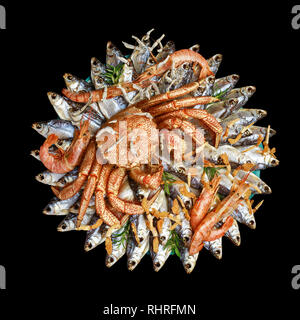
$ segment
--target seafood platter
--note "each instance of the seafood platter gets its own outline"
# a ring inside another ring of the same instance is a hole
[[[188,48],[177,48],[173,41],[165,41],[165,35],[153,39],[152,29],[140,38],[132,35],[132,44],[123,41],[125,54],[111,42],[107,43],[105,64],[95,58],[91,58],[91,69],[85,80],[66,72],[64,76],[66,86],[61,93],[48,92],[48,98],[56,113],[53,120],[32,123],[32,127],[45,138],[40,148],[32,151],[31,155],[41,162],[46,169],[36,176],[36,180],[49,186],[53,193],[53,198],[42,212],[50,216],[64,216],[57,229],[61,233],[76,230],[86,232],[84,251],[90,251],[103,243],[106,251],[105,265],[109,268],[126,255],[128,270],[134,270],[146,254],[151,256],[154,270],[159,271],[166,263],[171,254],[176,256],[186,272],[191,273],[194,269],[203,249],[207,250],[218,259],[222,258],[222,242],[230,240],[236,246],[241,245],[240,223],[252,229],[256,228],[255,213],[264,201],[256,201],[255,195],[271,194],[271,189],[260,177],[280,163],[274,154],[276,150],[269,145],[270,138],[276,133],[274,129],[257,125],[258,121],[268,115],[264,109],[247,108],[246,104],[257,89],[253,86],[236,87],[239,79],[237,73],[217,78],[217,73],[222,61],[222,54],[217,54],[207,59],[200,54],[198,44],[193,44]]]

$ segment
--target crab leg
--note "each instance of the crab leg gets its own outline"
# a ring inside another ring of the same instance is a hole
[[[151,107],[167,101],[172,100],[185,95],[196,90],[199,86],[200,82],[196,81],[185,85],[177,89],[161,94],[156,95],[149,100],[147,99],[138,102],[138,103],[134,104],[135,107],[139,108],[144,111],[146,111]]]
[[[178,118],[172,117],[171,117],[164,120],[158,124],[158,129],[166,129],[170,130],[179,128],[180,129],[186,131],[184,132],[189,132],[189,133],[194,141],[200,146],[202,146],[205,142],[204,138],[202,134],[200,136],[196,134],[197,130],[197,129],[191,122],[183,120]]]
[[[95,190],[97,182],[99,179],[100,174],[102,166],[103,165],[98,163],[96,158],[95,158],[89,175],[88,180],[82,195],[81,200],[80,207],[77,219],[76,226],[78,229],[80,226],[82,221],[89,204],[90,201]]]
[[[148,110],[152,116],[156,117],[161,115],[164,114],[179,110],[179,109],[187,107],[191,107],[200,104],[206,104],[216,102],[218,101],[218,99],[214,97],[204,96],[199,96],[197,97],[189,97],[177,100],[175,100],[159,105]]]
[[[108,179],[113,168],[113,165],[108,164],[103,166],[100,175],[96,188],[95,193],[95,201],[96,211],[97,213],[103,220],[107,225],[112,226],[120,222],[113,212],[107,208],[106,202],[104,197],[106,193],[106,190]]]
[[[182,119],[186,119],[193,118],[199,120],[200,124],[204,127],[208,129],[214,136],[215,146],[217,147],[219,143],[223,129],[222,127],[216,119],[215,117],[214,117],[204,110],[186,109],[181,109],[183,110],[179,110],[163,115],[160,116],[155,119],[158,124],[158,128],[160,125],[160,123],[166,119],[175,118]]]
[[[135,167],[130,170],[129,174],[132,179],[136,182],[148,188],[155,190],[160,186],[162,178],[163,171],[163,167],[161,165],[157,172],[156,171],[153,175],[145,173],[140,167]]]
[[[126,175],[126,169],[121,167],[118,168],[113,170],[109,177],[108,181],[107,192],[110,203],[114,208],[123,213],[129,214],[131,215],[136,214],[140,214],[144,213],[144,210],[142,206],[138,204],[120,199],[118,196],[121,185]]]
[[[56,187],[52,187],[52,189],[54,193],[59,199],[63,200],[68,199],[75,195],[81,189],[87,178],[91,169],[93,162],[95,158],[96,151],[95,140],[91,140],[87,148],[87,150],[82,162],[80,166],[79,173],[77,179],[75,180],[71,183],[67,185],[61,190],[60,190]]]

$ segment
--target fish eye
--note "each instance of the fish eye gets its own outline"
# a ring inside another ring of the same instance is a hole
[[[184,266],[188,269],[192,268],[191,267],[191,264],[189,263],[188,263]]]
[[[36,124],[36,128],[39,129],[43,128],[42,127],[40,124]]]
[[[57,96],[54,92],[51,96],[52,99],[56,99]]]
[[[87,247],[90,249],[92,249],[92,243],[89,243]]]
[[[50,206],[49,208],[48,206],[46,209],[47,212],[50,212],[51,210]]]
[[[143,242],[144,238],[142,237],[140,237],[139,240],[141,242]]]
[[[137,263],[133,260],[129,262],[130,267],[131,266],[135,266],[136,264]]]
[[[95,67],[98,63],[96,59],[95,60],[94,58],[93,64]]]
[[[56,143],[60,146],[64,145],[63,144],[63,141],[61,140],[60,140]]]
[[[252,219],[249,223],[250,225],[254,225],[254,221]]]
[[[214,84],[215,78],[214,76],[213,76],[209,76],[208,78],[208,82],[212,84],[213,82]]]
[[[184,63],[186,64],[183,64],[183,67],[186,71],[189,67],[188,63]]]
[[[166,237],[165,236],[161,236],[160,239],[161,241],[165,241],[166,239]]]
[[[109,260],[110,263],[113,263],[114,262],[114,258],[112,257],[110,257]]]
[[[74,209],[79,209],[79,204],[78,203],[74,205]]]
[[[67,226],[64,224],[66,223],[62,224],[61,229],[65,230]]]
[[[222,56],[221,55],[217,55],[215,58],[216,63],[217,62],[220,62],[222,60]]]
[[[235,105],[236,104],[236,100],[234,99],[230,99],[229,102],[230,105]]]
[[[73,78],[73,76],[72,75],[68,75],[67,79],[71,81]]]
[[[39,175],[40,180],[44,180],[44,175],[42,174]]]
[[[271,163],[272,165],[276,165],[277,161],[275,159],[271,161]]]
[[[183,238],[184,242],[188,242],[190,239],[190,238],[186,236]]]
[[[216,250],[216,254],[219,255],[221,253],[220,250]]]
[[[236,239],[239,243],[240,241],[240,236],[237,236]]]
[[[36,156],[40,155],[39,154],[39,150],[36,150],[35,153]]]
[[[155,267],[159,268],[160,267],[160,263],[158,262],[157,262],[153,265],[155,265]]]
[[[190,206],[190,202],[189,201],[185,201],[184,203],[185,207],[189,208]]]

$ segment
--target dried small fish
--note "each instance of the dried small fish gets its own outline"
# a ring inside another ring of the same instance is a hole
[[[222,54],[217,54],[213,56],[207,60],[208,63],[211,70],[214,74],[216,74],[218,70],[223,58]]]
[[[73,196],[73,197],[66,200],[59,200],[58,198],[54,197],[46,207],[44,208],[43,213],[46,215],[67,215],[69,212],[69,210],[74,203],[78,200],[81,194],[82,193],[78,193]]]
[[[194,255],[189,255],[189,248],[183,246],[180,251],[181,258],[180,258],[183,264],[185,271],[189,274],[193,271],[196,265],[197,260],[199,255],[199,253],[197,253]]]
[[[234,245],[239,246],[241,242],[241,237],[238,225],[238,224],[235,219],[233,224],[228,230],[225,234],[225,238],[226,236]]]
[[[240,77],[236,74],[233,74],[228,76],[220,78],[215,80],[212,91],[212,95],[215,96],[221,97],[222,99],[233,89],[237,83]]]
[[[263,153],[261,149],[258,146],[254,148],[243,153],[251,160],[251,162],[256,164],[256,169],[258,170],[262,170],[270,167],[274,167],[278,165],[279,165],[279,160],[278,160],[269,152]],[[250,147],[248,146],[239,146],[234,149],[240,152],[241,152],[248,149]]]
[[[141,246],[137,246],[135,241],[134,238],[130,238],[127,245],[127,262],[128,270],[133,271],[140,262],[141,260],[148,251],[149,249],[149,233],[148,235],[145,239],[140,245]]]
[[[229,124],[234,122],[233,126],[246,126],[252,124],[250,123],[254,123],[263,118],[267,115],[267,111],[260,109],[246,109],[245,108],[238,110],[238,111],[222,120],[220,124],[221,124],[224,130]]]
[[[120,57],[122,58],[124,57],[120,50],[110,41],[107,42],[106,51],[106,65],[114,66],[114,67],[121,63]]]
[[[238,205],[237,209],[233,211],[232,216],[239,222],[246,225],[247,226],[252,229],[255,229],[256,227],[256,223],[254,215],[249,212],[249,209],[245,201],[242,201],[242,203]]]
[[[75,169],[71,171],[66,174],[61,178],[59,180],[56,184],[56,186],[60,187],[64,187],[65,185],[74,181],[78,176],[78,168],[75,168]]]
[[[204,241],[204,248],[208,250],[214,257],[220,260],[221,258],[222,260],[222,237],[218,239],[215,239],[217,240],[206,242],[208,241]]]
[[[60,139],[64,139],[73,138],[75,130],[75,126],[69,121],[60,119],[55,120],[36,122],[32,124],[32,128],[38,132],[40,134],[46,138],[51,134],[53,134],[57,135]]]
[[[76,103],[61,95],[53,92],[48,92],[47,95],[50,102],[54,108],[59,117],[64,120],[71,120],[69,113],[69,108],[70,108],[76,105]]]
[[[90,83],[73,75],[69,73],[65,73],[63,77],[66,85],[68,89],[69,90],[73,92],[82,92],[80,91],[88,92],[92,90],[93,90],[93,85]]]
[[[111,267],[112,266],[126,253],[126,249],[128,240],[128,238],[124,238],[122,243],[121,241],[122,239],[122,234],[125,230],[126,226],[126,224],[123,226],[118,230],[113,233],[111,239],[112,237],[112,252],[109,256],[107,253],[105,260],[105,263],[107,267]]]
[[[154,253],[153,250],[152,245],[150,249],[150,250],[153,262],[153,265],[154,271],[158,272],[164,265],[166,261],[170,255],[171,254],[171,250],[169,246],[166,247],[161,244],[159,244],[157,253]]]
[[[58,226],[57,229],[57,231],[62,232],[64,232],[76,230],[77,214],[73,213],[70,212]],[[82,221],[81,225],[83,225],[84,226],[89,224],[91,220],[95,213],[95,210],[91,211],[88,211],[88,209]]]
[[[84,247],[85,251],[89,251],[93,249],[105,241],[106,237],[106,234],[109,228],[109,226],[105,224],[102,224],[101,226],[93,230],[87,231],[87,234]],[[98,216],[94,216],[90,222],[91,225],[95,223],[98,219]]]
[[[100,62],[97,58],[93,57],[91,60],[91,78],[92,82],[96,88],[95,81],[95,76],[100,76],[100,77],[106,72],[106,68],[105,65]]]
[[[41,183],[53,186],[57,186],[58,181],[62,178],[65,174],[54,173],[47,170],[39,174],[35,177],[37,181],[41,182]]]

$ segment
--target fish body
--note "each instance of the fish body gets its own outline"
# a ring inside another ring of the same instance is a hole
[[[189,248],[185,247],[182,247],[180,251],[180,258],[184,267],[185,271],[189,274],[193,271],[196,265],[197,260],[199,255],[199,253],[197,253],[193,255],[189,255]]]
[[[127,262],[128,270],[133,271],[140,262],[141,260],[149,250],[149,232],[148,235],[145,239],[140,245],[140,246],[137,245],[134,238],[130,238],[127,245]]]
[[[222,54],[217,54],[213,56],[207,60],[209,66],[211,71],[215,74],[216,74],[223,59],[223,58]]]
[[[208,250],[214,257],[220,260],[221,258],[222,260],[222,237],[219,238],[213,241],[204,241],[204,248]]]
[[[49,171],[50,170],[47,170],[39,174],[35,177],[37,181],[41,182],[41,183],[53,186],[57,186],[58,182],[65,174],[54,173]]]
[[[44,121],[33,123],[32,128],[36,130],[37,132],[46,138],[51,134],[54,134],[58,136],[58,138],[63,139],[73,138],[75,131],[75,127],[70,121],[59,119],[54,119],[56,120]]]
[[[128,241],[128,237],[125,237],[121,243],[122,238],[121,233],[125,231],[126,224],[123,226],[118,230],[113,233],[111,239],[112,237],[112,251],[111,255],[107,254],[105,259],[105,263],[107,267],[111,267],[126,253],[126,249]]]
[[[109,228],[109,226],[105,224],[102,224],[101,226],[93,230],[91,230],[87,231],[87,233],[84,248],[85,251],[89,251],[93,249],[105,241],[106,237],[106,234]],[[98,220],[98,216],[94,216],[90,222],[90,224],[94,224]]]
[[[46,207],[44,208],[43,213],[46,215],[67,215],[69,212],[69,210],[72,206],[79,198],[81,194],[82,193],[77,193],[72,197],[66,200],[59,200],[58,198],[54,197]]]
[[[212,91],[212,95],[222,97],[223,100],[229,92],[234,88],[238,81],[240,77],[236,74],[233,74],[228,76],[220,78],[215,80]]]

